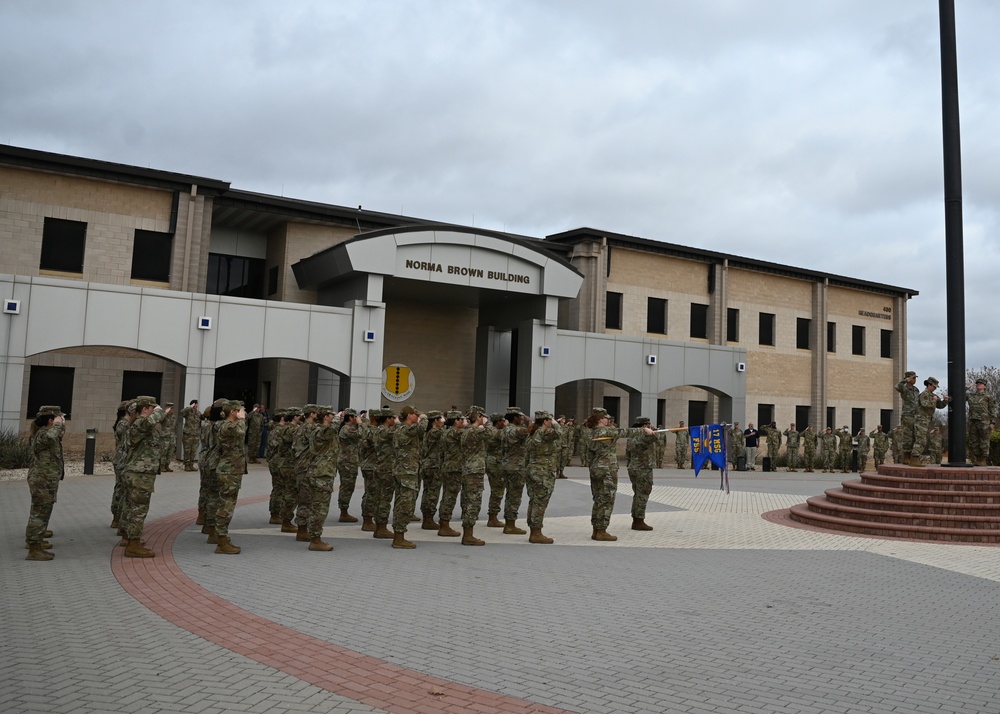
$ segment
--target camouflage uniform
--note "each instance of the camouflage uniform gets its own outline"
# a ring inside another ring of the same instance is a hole
[[[154,487],[155,479],[159,471],[162,449],[161,439],[158,428],[166,413],[158,407],[148,416],[137,416],[133,423],[129,426],[127,434],[127,454],[125,464],[125,474],[127,501],[123,509],[122,526],[126,539],[137,540],[141,538]],[[155,404],[155,400],[151,398],[137,398],[136,403],[137,414],[142,411],[143,406]]]
[[[903,426],[897,426],[892,431],[890,435],[890,446],[893,457],[893,462],[897,464],[902,463]]]
[[[305,419],[305,415],[315,414],[318,409],[318,405],[308,404],[303,407],[304,420],[296,427],[292,442],[292,460],[294,465],[295,479],[297,489],[296,500],[295,522],[302,538],[306,537],[311,519],[311,515],[309,511],[313,498],[310,491],[311,483],[309,476],[311,475],[313,458],[309,446],[312,434],[318,427],[315,422]]]
[[[644,429],[626,429],[609,426],[597,426],[591,430],[588,456],[592,496],[594,501],[591,520],[594,531],[607,531],[613,511],[618,481],[618,463],[616,451],[617,440],[641,433],[645,433]]]
[[[939,428],[935,427],[930,430],[927,437],[928,443],[928,451],[930,455],[930,464],[941,464],[943,459],[943,452],[942,435]]]
[[[909,376],[916,376],[914,372],[907,372],[905,377],[895,385],[895,390],[900,393],[902,399],[901,420],[901,425],[900,458],[896,458],[894,449],[894,461],[898,463],[908,458],[913,451],[913,447],[916,436],[915,427],[915,418],[918,411],[918,405],[920,390],[915,386],[908,383]]]
[[[885,462],[885,457],[890,444],[890,436],[883,431],[880,425],[868,435],[871,439],[873,448],[874,464],[876,469]]]
[[[362,435],[361,426],[359,421],[349,421],[358,415],[352,408],[344,412],[344,423],[339,430],[338,435],[340,442],[340,455],[338,463],[338,473],[340,477],[338,496],[338,505],[342,513],[346,513],[349,508],[355,491],[360,459],[360,446]]]
[[[690,435],[687,429],[674,432],[675,440],[675,456],[676,464],[678,469],[684,469],[690,449]]]
[[[936,395],[932,389],[928,388],[919,394],[918,401],[918,411],[914,419],[914,437],[911,457],[915,459],[923,455],[927,442],[928,433],[934,416],[935,410],[946,406],[947,402]],[[936,386],[937,381],[929,377],[927,381]]]
[[[651,435],[641,432],[629,437],[627,443],[627,452],[629,456],[627,463],[627,470],[633,491],[631,515],[635,522],[644,520],[646,513],[646,508],[653,484],[653,471],[655,460],[655,446],[658,435]]]
[[[654,451],[656,468],[663,468],[666,445],[667,432],[661,432],[656,434],[656,439],[654,447]]]
[[[822,456],[824,472],[832,472],[835,462],[834,457],[837,450],[837,437],[828,426],[826,431],[822,434]]]
[[[176,415],[172,410],[165,414],[162,421],[159,426],[159,434],[161,445],[160,468],[160,472],[172,472],[170,465],[175,455],[177,435],[176,432]],[[163,406],[170,408],[174,407],[173,403],[168,402]]]
[[[369,420],[364,420],[359,428],[360,438],[358,446],[359,460],[359,465],[362,475],[364,489],[361,501],[361,511],[363,519],[367,522],[373,519],[374,514],[373,509],[372,493],[374,489],[375,450],[374,439],[375,428],[370,419],[374,418],[380,410],[369,410],[368,414]]]
[[[281,512],[280,508],[282,488],[280,471],[281,465],[281,459],[276,454],[279,439],[278,430],[285,410],[277,409],[272,416],[272,420],[267,431],[267,442],[265,446],[265,454],[272,486],[269,498],[269,511],[272,521],[280,520]]]
[[[431,424],[424,434],[421,452],[420,475],[423,490],[420,507],[423,518],[429,523],[433,521],[441,498],[442,486],[441,476],[442,438],[445,432],[442,426],[433,426],[433,422],[437,421],[441,416],[440,412],[433,411],[428,413],[428,420]]]
[[[395,486],[394,475],[394,463],[395,455],[393,439],[393,431],[396,427],[383,423],[375,427],[373,435],[373,441],[375,452],[372,486],[371,507],[376,525],[388,526]],[[382,414],[394,418],[390,410],[382,410]]]
[[[202,516],[205,527],[214,525],[216,503],[214,499],[215,479],[215,469],[213,456],[215,439],[215,425],[218,421],[211,418],[205,418],[201,425],[200,453],[198,458],[200,479],[198,509]]]
[[[548,427],[531,426],[534,431],[524,439],[524,452],[526,460],[526,481],[529,500],[527,512],[527,524],[533,530],[543,528],[544,517],[548,503],[554,490],[559,462],[562,456],[563,441],[554,424],[550,423]],[[545,412],[536,412],[536,418],[551,419],[551,415]]]
[[[501,510],[505,489],[505,483],[503,471],[503,454],[502,427],[498,428],[494,425],[503,420],[504,414],[495,413],[491,415],[491,424],[485,427],[486,433],[485,445],[486,451],[486,473],[490,490],[487,513],[490,520],[495,522]]]
[[[765,433],[767,441],[767,451],[771,466],[772,471],[777,471],[778,465],[778,460],[781,443],[781,432],[773,425],[763,427],[762,431]]]
[[[861,429],[856,437],[858,458],[859,473],[864,473],[866,470],[869,452],[871,445],[871,438]]]
[[[216,485],[218,497],[218,507],[215,514],[215,533],[219,538],[228,537],[228,527],[232,519],[242,482],[243,476],[246,472],[247,456],[245,439],[246,423],[244,419],[217,421],[216,440]],[[235,402],[229,402],[226,408],[238,410],[243,406]]]
[[[287,408],[282,423],[275,427],[275,447],[273,457],[278,463],[279,483],[279,494],[277,500],[278,513],[282,520],[283,531],[290,532],[295,512],[298,494],[298,486],[296,472],[296,463],[293,452],[294,439],[298,429],[295,419],[301,415],[301,411],[297,408]]]
[[[502,431],[502,437],[504,448],[503,466],[506,490],[504,508],[504,521],[513,521],[517,519],[525,488],[527,473],[526,442],[528,438],[528,428],[522,425],[508,424]],[[519,412],[510,412],[510,415],[519,414]]]
[[[30,443],[32,458],[27,477],[27,481],[31,496],[31,505],[25,535],[25,540],[29,547],[29,559],[36,559],[37,549],[41,546],[56,499],[59,483],[65,474],[63,457],[62,440],[64,432],[64,423],[56,421],[50,426],[40,428],[31,436]],[[48,408],[42,407],[35,419],[61,416],[61,411],[56,407]],[[50,560],[48,555],[37,558],[41,560]]]
[[[566,419],[562,417],[556,421],[559,426],[560,444],[559,460],[557,470],[557,478],[565,478],[564,471],[570,460],[572,451],[573,436],[576,431],[570,427],[566,427]]]
[[[446,523],[451,521],[457,499],[462,489],[462,468],[464,457],[461,442],[461,433],[465,428],[453,426],[445,429],[441,439],[441,452],[442,456],[441,467],[442,495],[439,508],[439,520]],[[455,412],[447,412],[448,419],[453,420]]]
[[[463,528],[469,529],[474,527],[481,511],[486,464],[486,442],[488,433],[485,427],[477,427],[469,426],[462,430],[460,442],[463,453],[461,503]]]
[[[324,525],[328,516],[333,493],[334,481],[337,472],[340,443],[337,423],[325,424],[325,417],[333,413],[330,407],[321,407],[318,412],[316,428],[311,430],[309,437],[309,448],[312,465],[308,473],[310,501],[308,510],[309,520],[306,526],[306,532],[310,539],[317,539],[322,536]]]
[[[581,465],[585,467],[589,467],[590,453],[590,445],[592,438],[592,430],[584,424],[581,424],[578,430],[578,440],[581,459]]]
[[[124,468],[126,453],[126,436],[129,425],[129,420],[127,413],[129,402],[125,401],[119,405],[119,413],[126,410],[126,415],[119,417],[115,424],[114,429],[116,448],[112,463],[115,476],[115,483],[111,506],[113,517],[113,526],[119,526],[125,499],[126,486],[124,476]]]
[[[804,457],[803,460],[806,472],[813,472],[814,467],[817,439],[818,436],[810,424],[800,435],[803,446]]]
[[[853,445],[853,437],[849,429],[845,425],[842,429],[838,429],[835,433],[839,441],[838,446],[838,450],[840,458],[842,472],[846,473],[850,471],[851,461],[851,452]]]
[[[996,408],[993,397],[985,392],[977,391],[970,392],[966,397],[968,406],[968,440],[970,456],[975,465],[986,465],[989,456],[991,429],[990,424],[994,419],[996,412]]]
[[[201,421],[201,414],[196,405],[189,405],[182,410],[181,415],[183,419],[182,437],[184,471],[194,471],[194,460],[198,452]]]
[[[261,443],[264,420],[263,416],[257,409],[257,404],[254,409],[247,416],[247,451],[250,463],[258,463],[258,456]]]
[[[742,429],[736,423],[730,430],[730,440],[731,462],[735,465],[740,457],[746,457],[745,436]]]
[[[427,424],[419,421],[411,424],[401,423],[393,429],[393,441],[394,457],[393,474],[395,493],[392,511],[392,528],[394,533],[405,533],[411,518],[414,514],[420,486],[419,478],[420,456]]]
[[[791,472],[797,471],[797,467],[799,462],[799,453],[800,435],[793,425],[783,433],[786,439],[786,454],[787,470]]]

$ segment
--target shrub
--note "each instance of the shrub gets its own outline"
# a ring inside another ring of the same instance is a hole
[[[22,437],[12,429],[0,430],[0,468],[11,469],[26,468],[31,465],[32,455],[31,448],[27,438]]]

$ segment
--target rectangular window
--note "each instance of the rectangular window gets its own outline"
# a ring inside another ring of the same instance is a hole
[[[661,429],[665,423],[666,399],[657,399],[656,416],[656,423]]]
[[[887,433],[891,431],[893,422],[893,409],[880,409],[880,423],[883,429],[883,431]]]
[[[836,353],[836,322],[827,322],[827,352],[832,353]]]
[[[71,418],[74,380],[74,368],[43,366],[31,366],[29,376],[28,399],[28,406],[27,419],[34,419],[40,407],[52,405],[59,406],[66,415],[67,420]]]
[[[647,332],[657,334],[667,334],[667,299],[649,297],[647,300]]]
[[[606,292],[606,306],[605,329],[621,330],[623,322],[623,297],[622,293],[614,292]]]
[[[861,408],[852,408],[851,427],[851,433],[856,434],[860,429],[865,428],[865,409]]]
[[[140,396],[151,396],[160,401],[162,389],[162,372],[126,371],[122,372],[122,387],[121,400],[125,401]]]
[[[264,272],[265,260],[210,253],[206,289],[207,294],[222,295],[237,297],[262,298],[264,294]]]
[[[852,354],[857,355],[865,355],[865,327],[856,325],[852,326]]]
[[[880,353],[882,358],[892,359],[892,341],[893,331],[882,329],[881,332],[881,349]]]
[[[41,255],[39,269],[71,273],[82,273],[83,269],[87,227],[87,223],[83,222],[46,217],[44,221]]]
[[[172,252],[172,244],[173,234],[136,229],[134,237],[131,278],[135,280],[143,280],[169,283]]]
[[[727,334],[726,338],[728,342],[739,342],[739,317],[740,313],[739,309],[731,308],[727,308]]]
[[[826,412],[826,426],[835,429],[837,428],[836,421],[836,411],[835,407],[827,407]]]
[[[690,309],[690,316],[691,320],[690,329],[690,338],[708,338],[707,330],[708,316],[708,305],[692,303]]]
[[[761,427],[768,425],[775,420],[775,406],[772,404],[758,404],[757,419],[757,429],[761,431]]]
[[[810,424],[811,408],[809,405],[797,405],[795,408],[795,420],[796,430],[801,432]]]
[[[278,290],[278,284],[279,270],[278,266],[273,266],[269,269],[268,276],[268,296],[272,296],[276,294]]]
[[[616,424],[621,425],[621,397],[611,397],[605,396],[603,399],[603,407],[611,417],[615,420]]]
[[[688,402],[688,408],[687,425],[705,425],[707,422],[706,418],[707,408],[707,401],[699,401],[693,400]]]
[[[775,345],[775,314],[761,312],[759,315],[759,345]]]
[[[811,319],[801,318],[797,318],[796,329],[796,335],[797,349],[803,349],[807,350],[811,349],[810,341]]]

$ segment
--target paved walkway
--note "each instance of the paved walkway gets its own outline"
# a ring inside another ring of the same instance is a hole
[[[0,712],[421,712],[786,712],[1000,712],[1000,626],[992,615],[1000,589],[1000,549],[863,538],[790,527],[761,517],[837,484],[819,474],[733,474],[731,494],[718,491],[718,475],[659,470],[649,510],[650,533],[628,530],[630,491],[625,477],[611,529],[620,539],[610,545],[589,540],[590,492],[584,469],[569,469],[570,479],[558,482],[544,530],[557,544],[543,547],[483,526],[476,529],[489,545],[473,549],[426,531],[410,530],[418,549],[398,552],[353,525],[332,524],[327,533],[335,551],[316,554],[266,522],[267,468],[252,467],[231,530],[241,556],[216,556],[193,523],[196,474],[163,474],[158,481],[146,537],[160,556],[151,560],[123,559],[107,523],[112,480],[104,475],[64,480],[52,520],[56,559],[48,563],[24,562],[23,533],[29,499],[25,482],[0,482]]]

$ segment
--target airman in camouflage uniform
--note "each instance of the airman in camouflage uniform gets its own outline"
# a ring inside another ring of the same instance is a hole
[[[309,511],[313,498],[310,491],[311,483],[309,478],[313,463],[313,457],[309,447],[312,434],[318,427],[317,421],[319,405],[309,403],[302,408],[303,416],[294,434],[292,442],[292,459],[294,466],[297,489],[295,516],[295,523],[297,527],[296,540],[308,543],[311,539],[308,533],[308,527],[311,520],[311,515]]]
[[[508,408],[504,419],[509,423],[503,428],[502,437],[504,449],[503,466],[505,480],[504,525],[503,534],[522,535],[526,533],[524,529],[517,527],[516,523],[525,488],[527,472],[526,442],[530,432],[525,425],[526,417],[517,406]]]
[[[474,536],[474,528],[481,510],[486,467],[486,458],[487,420],[482,407],[471,406],[468,413],[469,424],[461,433],[460,444],[465,457],[462,466],[462,479],[461,502],[463,531],[461,544],[475,546],[484,545],[485,541]]]
[[[281,518],[281,533],[298,533],[298,527],[293,523],[298,495],[298,486],[296,470],[296,463],[293,452],[294,437],[297,433],[303,412],[297,406],[283,409],[282,421],[275,429],[275,448],[273,458],[278,462],[279,484],[278,511]]]
[[[992,396],[986,392],[987,383],[985,379],[980,378],[975,381],[975,391],[968,393],[966,398],[968,406],[968,440],[970,456],[973,464],[981,466],[987,465],[990,447],[991,426],[996,414],[996,405]]]
[[[675,458],[677,469],[684,469],[690,450],[690,433],[685,427],[684,421],[679,421],[680,430],[674,432],[675,440]]]
[[[160,468],[162,448],[159,426],[168,413],[157,405],[155,397],[141,396],[134,400],[137,416],[127,431],[127,454],[125,464],[126,493],[127,501],[123,509],[122,524],[127,542],[124,553],[126,557],[150,558],[155,556],[153,551],[144,547],[141,540],[145,520],[147,516],[156,478]]]
[[[775,421],[762,428],[767,440],[767,451],[771,466],[771,471],[777,471],[778,467],[778,458],[782,439],[781,432],[777,429]]]
[[[925,389],[918,397],[918,411],[914,419],[914,440],[909,465],[916,467],[924,466],[919,457],[924,453],[928,436],[936,409],[944,408],[951,399],[948,397],[940,398],[934,392],[940,384],[935,377],[930,377],[924,381]]]
[[[464,458],[461,442],[461,433],[466,427],[466,418],[460,411],[448,411],[446,415],[445,430],[441,440],[441,451],[442,455],[441,466],[442,495],[439,508],[439,536],[456,537],[462,534],[449,527],[458,497],[462,489],[462,469]]]
[[[890,446],[892,453],[894,463],[897,464],[902,463],[902,457],[903,431],[904,431],[902,426],[896,426],[890,434]]]
[[[839,441],[838,448],[842,472],[847,474],[850,470],[851,462],[851,453],[853,446],[853,437],[848,426],[845,426],[835,432]]]
[[[202,525],[202,533],[210,536],[214,539],[213,527],[217,502],[215,498],[215,470],[214,457],[215,431],[216,423],[221,420],[221,409],[224,399],[218,399],[205,410],[201,426],[200,451],[198,460],[200,481],[197,524]]]
[[[545,536],[543,532],[544,518],[548,503],[554,490],[559,460],[562,456],[562,440],[550,413],[546,411],[535,411],[535,422],[526,430],[527,434],[524,444],[524,452],[526,460],[526,478],[529,500],[527,520],[530,531],[529,542],[536,544],[550,544],[554,542],[552,538]]]
[[[403,407],[400,413],[401,422],[392,430],[395,456],[393,467],[394,486],[395,492],[392,511],[393,533],[392,548],[403,549],[412,549],[417,546],[406,539],[405,535],[415,511],[420,485],[419,478],[420,456],[426,431],[425,420],[414,407],[408,405]]]
[[[805,471],[810,473],[814,471],[814,467],[816,452],[817,440],[818,436],[810,424],[806,428],[800,435],[803,446]]]
[[[833,432],[832,427],[827,427],[822,435],[822,450],[823,472],[830,473],[833,471],[837,449],[837,437]]]
[[[560,435],[560,451],[556,474],[556,478],[563,479],[567,478],[564,473],[565,468],[569,463],[575,430],[569,426],[565,416],[560,415],[555,421],[558,426],[558,430]]]
[[[374,532],[375,528],[372,495],[374,488],[375,448],[374,440],[375,430],[374,420],[381,414],[381,409],[373,409],[368,411],[360,426],[361,438],[359,442],[359,467],[361,471],[364,485],[361,503],[362,522],[362,530],[368,532]]]
[[[869,451],[871,446],[871,440],[863,428],[860,428],[856,436],[856,445],[858,456],[858,470],[860,474],[866,472]]]
[[[194,461],[198,451],[201,421],[202,416],[199,410],[199,400],[191,400],[188,406],[182,410],[181,415],[183,419],[182,434],[182,443],[184,470],[188,472],[195,472]]]
[[[796,472],[799,460],[799,455],[800,435],[793,422],[788,429],[783,432],[786,439],[786,454],[787,470],[790,472]]]
[[[280,458],[276,456],[277,447],[279,439],[278,432],[284,413],[284,409],[275,409],[271,416],[271,420],[267,432],[267,439],[265,447],[265,455],[271,480],[272,487],[269,498],[269,524],[282,524],[281,507],[280,508],[282,488],[280,470]]]
[[[656,468],[663,468],[665,451],[666,451],[666,441],[668,432],[664,431],[659,431],[656,435],[655,440],[656,438],[654,449]],[[662,430],[662,425],[660,427]]]
[[[594,408],[586,423],[590,430],[589,454],[588,459],[591,482],[591,489],[594,502],[591,521],[593,529],[592,539],[599,541],[616,541],[617,537],[607,532],[613,510],[618,480],[618,463],[616,451],[616,440],[641,433],[654,434],[648,426],[635,429],[625,429],[611,426],[611,418],[604,408]]]
[[[894,459],[895,463],[909,462],[916,436],[915,427],[915,418],[917,414],[920,391],[915,385],[917,374],[913,371],[906,371],[903,379],[895,385],[895,389],[901,396],[902,401],[901,418],[901,425],[900,455],[897,459],[894,447]]]
[[[338,433],[340,444],[340,452],[338,464],[338,471],[340,478],[338,497],[338,504],[340,511],[338,522],[354,523],[358,522],[358,518],[349,514],[349,507],[355,491],[360,458],[359,451],[362,434],[360,417],[354,409],[345,409],[343,413],[343,422]]]
[[[114,429],[116,448],[112,463],[115,476],[115,483],[112,500],[111,509],[113,516],[111,528],[120,529],[120,521],[125,499],[125,491],[124,468],[126,453],[126,434],[132,418],[129,413],[130,400],[125,400],[119,404]]]
[[[218,493],[218,508],[215,515],[214,532],[217,540],[215,554],[239,554],[241,549],[230,542],[228,528],[233,516],[243,476],[247,471],[246,432],[246,414],[243,402],[236,400],[231,400],[226,402],[222,408],[223,421],[218,422],[216,433],[216,485]]]
[[[746,458],[745,436],[739,422],[735,422],[730,429],[729,435],[730,445],[730,459],[734,466],[737,464],[740,457]]]
[[[487,512],[488,516],[487,527],[502,528],[504,524],[498,518],[501,508],[505,491],[505,484],[503,470],[503,453],[502,430],[506,424],[504,413],[496,412],[490,415],[491,424],[486,431],[486,474],[490,489]]]
[[[389,408],[382,408],[374,419],[375,428],[373,435],[373,441],[375,453],[372,484],[371,505],[375,525],[374,538],[393,539],[393,533],[388,527],[395,486],[393,471],[395,453],[392,433],[396,426],[397,417]]]
[[[262,436],[264,423],[264,419],[261,413],[259,404],[254,404],[252,410],[247,416],[247,450],[249,458],[249,463],[259,463],[258,457]]]
[[[159,426],[159,431],[162,449],[161,453],[160,472],[172,472],[170,465],[176,453],[176,443],[177,439],[176,426],[176,415],[173,410],[174,402],[167,402],[164,406],[166,414],[163,420]]]
[[[335,415],[332,407],[319,405],[317,409],[316,428],[312,430],[309,436],[309,448],[312,464],[308,473],[310,501],[308,510],[309,518],[306,528],[310,543],[308,547],[309,551],[330,552],[334,547],[322,540],[323,530],[329,511],[333,493],[334,481],[337,471],[340,443],[338,432],[339,423],[335,421]]]
[[[930,455],[930,463],[936,465],[941,464],[943,459],[943,447],[941,430],[937,427],[933,427],[928,434],[928,451]]]
[[[440,526],[435,517],[441,497],[442,488],[441,469],[444,416],[440,411],[433,410],[427,413],[427,423],[422,442],[420,469],[419,473],[423,490],[421,498],[422,530],[438,530]]]
[[[31,506],[24,539],[28,550],[27,561],[50,561],[55,556],[45,550],[52,547],[45,539],[60,480],[65,476],[62,445],[65,420],[60,406],[44,406],[39,409],[31,428],[30,443],[32,457],[27,479],[31,497]]]
[[[869,435],[871,439],[873,448],[874,463],[876,470],[885,462],[885,457],[890,445],[890,440],[889,435],[884,432],[881,425],[877,425],[876,429],[872,431]]]
[[[655,454],[656,434],[637,433],[628,437],[627,444],[627,470],[633,491],[633,497],[631,510],[632,520],[632,530],[647,531],[653,528],[645,523],[646,508],[653,484],[653,470],[655,462]],[[632,427],[639,428],[650,425],[650,419],[643,417],[638,417]]]

